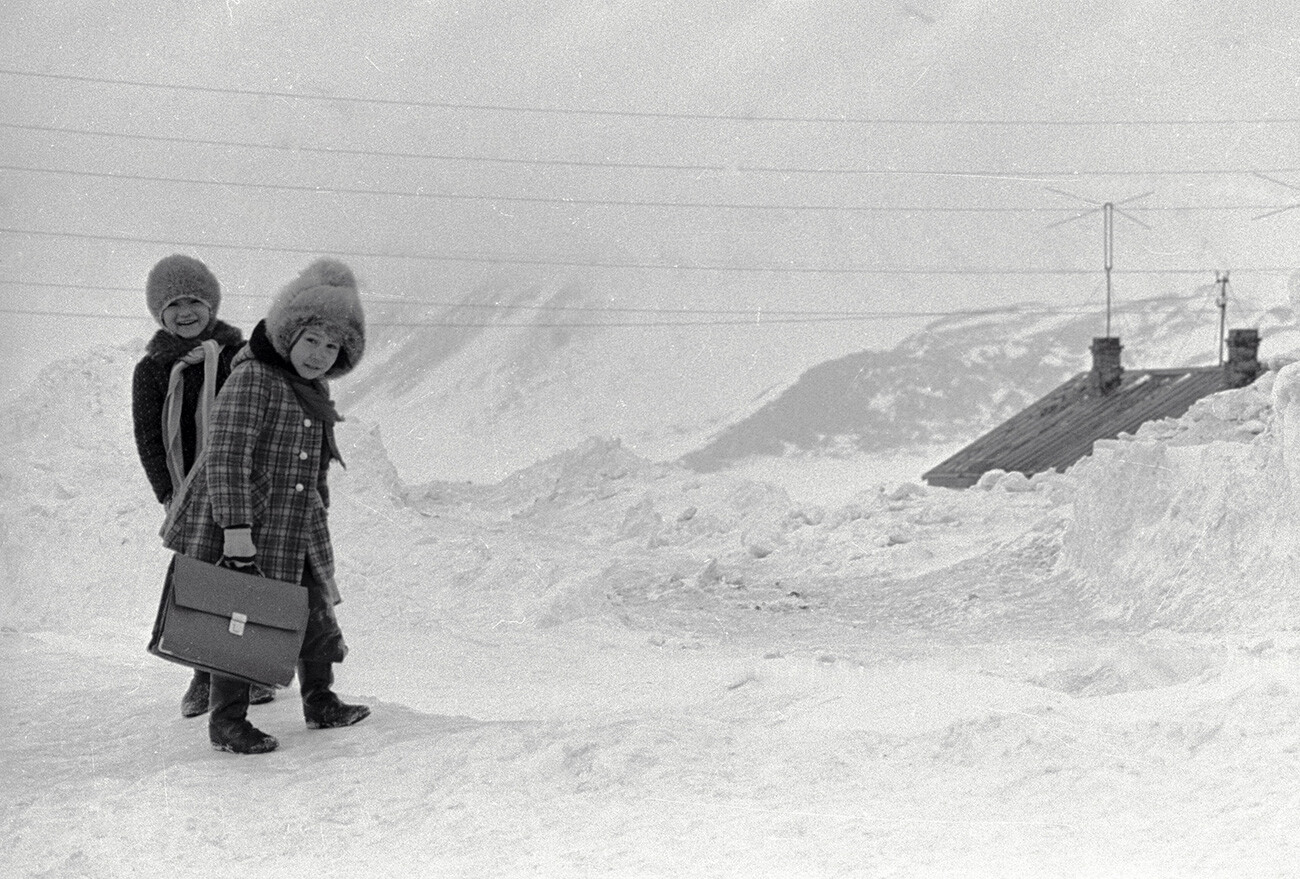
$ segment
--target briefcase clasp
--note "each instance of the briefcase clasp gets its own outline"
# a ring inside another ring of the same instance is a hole
[[[229,627],[230,633],[237,636],[242,636],[244,633],[245,625],[247,621],[247,615],[237,612],[232,612]]]

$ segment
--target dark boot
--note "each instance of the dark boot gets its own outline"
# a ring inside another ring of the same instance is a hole
[[[255,705],[259,705],[269,703],[275,699],[275,691],[273,688],[264,686],[259,684],[252,684],[250,687],[250,704]]]
[[[212,674],[210,692],[211,714],[209,720],[209,736],[214,749],[241,754],[258,754],[275,750],[278,745],[277,739],[255,728],[246,718],[249,702],[249,684],[235,679]]]
[[[181,712],[183,717],[188,718],[199,716],[207,712],[209,708],[210,675],[205,671],[195,670],[189,685],[182,699]]]
[[[369,716],[370,710],[368,706],[343,703],[330,689],[333,682],[332,663],[317,661],[300,661],[297,668],[301,688],[304,717],[309,729],[326,729],[353,725]]]

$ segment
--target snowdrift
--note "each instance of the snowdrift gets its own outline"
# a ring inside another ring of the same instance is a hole
[[[1146,424],[1136,435],[1099,443],[1093,454],[1068,471],[1077,484],[1073,523],[1064,536],[1061,562],[1080,573],[1100,616],[1137,626],[1219,630],[1292,629],[1300,618],[1300,591],[1296,573],[1298,531],[1293,486],[1297,484],[1297,436],[1300,414],[1295,402],[1297,374],[1294,366],[1266,374],[1249,387],[1204,398],[1181,419]]]
[[[593,439],[494,483],[403,483],[389,461],[382,429],[349,419],[338,430],[347,469],[332,474],[342,622],[354,651],[340,671],[340,692],[376,707],[368,722],[323,738],[304,729],[290,693],[256,711],[283,746],[261,763],[239,763],[206,747],[202,727],[175,712],[185,675],[143,653],[165,560],[156,533],[161,514],[136,470],[127,414],[132,350],[118,349],[55,365],[0,420],[0,645],[7,672],[0,681],[0,727],[13,780],[0,820],[10,833],[0,872],[23,876],[205,875],[212,863],[231,864],[250,876],[455,875],[911,876],[1284,875],[1294,861],[1294,725],[1300,713],[1296,644],[1277,599],[1284,580],[1248,553],[1267,552],[1270,523],[1284,523],[1294,430],[1293,376],[1209,399],[1186,417],[1112,444],[1066,474],[993,474],[969,491],[864,483],[850,502],[819,505],[768,481],[648,462],[612,439]],[[1280,541],[1270,563],[1280,570],[1288,557]]]
[[[726,473],[702,474],[644,460],[613,440],[594,439],[493,483],[403,483],[385,451],[381,428],[352,420],[339,430],[349,468],[336,471],[335,528],[351,535],[340,562],[366,602],[401,607],[405,590],[441,590],[441,601],[470,617],[558,622],[608,610],[624,592],[797,581],[815,569],[818,576],[904,576],[990,550],[957,534],[956,522],[1026,515],[1020,507],[953,493],[903,485],[863,485],[858,500],[832,509],[795,502],[778,486]],[[1077,579],[1081,595],[1098,618],[1118,624],[1181,629],[1262,629],[1288,627],[1300,608],[1293,576],[1297,525],[1291,501],[1300,421],[1294,367],[1244,388],[1205,399],[1180,420],[1148,424],[1136,435],[1105,443],[1066,474],[988,476],[980,488],[1035,495],[1042,530],[1060,535],[1056,573]],[[120,348],[53,365],[0,420],[5,463],[0,464],[0,556],[5,584],[0,625],[25,632],[46,627],[92,630],[152,616],[152,591],[123,595],[102,582],[103,559],[110,557],[128,582],[159,565],[156,529],[162,514],[140,485],[129,423],[129,374],[133,353]],[[401,539],[431,517],[460,522],[462,551],[448,556],[446,534],[436,547]],[[486,554],[476,528],[503,516],[517,528],[517,552]],[[571,544],[560,551],[541,546],[558,535]],[[928,545],[948,531],[942,551]],[[587,563],[573,563],[586,546]]]

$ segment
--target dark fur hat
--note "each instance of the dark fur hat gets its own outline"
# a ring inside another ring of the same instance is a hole
[[[220,286],[216,277],[202,261],[179,253],[164,258],[154,265],[148,276],[146,286],[146,304],[152,316],[162,326],[161,316],[164,309],[175,300],[183,298],[193,298],[208,304],[214,322],[221,300]]]
[[[323,328],[339,342],[341,350],[337,362],[323,377],[332,379],[342,376],[358,365],[364,353],[365,337],[364,316],[358,293],[356,280],[350,268],[338,260],[321,258],[308,265],[295,280],[283,287],[276,297],[266,317],[267,334],[277,353],[285,359],[303,331],[312,326]]]

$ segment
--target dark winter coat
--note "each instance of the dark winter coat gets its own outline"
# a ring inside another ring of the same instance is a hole
[[[158,501],[164,504],[174,491],[169,471],[163,423],[164,408],[172,369],[176,361],[206,339],[214,339],[223,346],[218,359],[215,387],[219,390],[230,374],[232,361],[244,340],[239,329],[217,320],[212,329],[196,339],[183,339],[165,330],[159,330],[146,346],[146,356],[137,363],[133,373],[132,400],[135,439],[140,460]],[[185,369],[182,374],[182,398],[181,433],[184,468],[186,472],[193,466],[197,444],[195,416],[204,381],[204,368],[199,364]]]
[[[170,549],[207,562],[219,562],[224,552],[224,528],[251,524],[257,563],[266,577],[294,583],[302,581],[304,560],[335,603],[339,597],[334,582],[334,559],[327,519],[328,498],[327,473],[330,459],[324,423],[307,415],[296,396],[285,369],[251,355],[260,337],[256,330],[252,341],[235,360],[233,371],[218,395],[212,413],[206,453],[185,495],[177,501],[163,533],[164,543]]]

